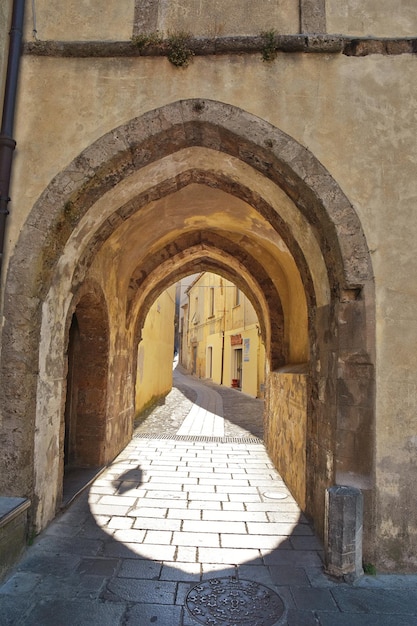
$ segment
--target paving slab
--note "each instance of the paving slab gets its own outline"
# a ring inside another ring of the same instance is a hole
[[[66,599],[64,600],[44,598],[35,604],[29,612],[24,616],[22,624],[26,626],[70,626],[84,626],[88,624],[99,624],[102,626],[118,626],[122,624],[122,620],[127,608],[126,603],[117,603],[105,602],[101,600],[92,600]]]
[[[315,613],[316,625],[323,626],[415,626],[417,622],[413,617],[412,621],[409,616],[399,615],[379,615],[365,614],[339,613],[325,612],[327,613],[319,612]],[[300,626],[305,626],[301,621]]]
[[[342,612],[359,613],[367,613],[392,615],[406,615],[413,616],[417,625],[417,589],[391,589],[389,594],[384,588],[374,588],[370,589],[362,588],[353,588],[345,586],[332,588],[331,592]]]
[[[149,604],[145,605],[141,604],[139,605],[135,605],[127,610],[123,626],[149,626],[153,624],[156,626],[175,626],[182,623],[182,607],[163,604]],[[196,626],[195,621],[193,626]]]

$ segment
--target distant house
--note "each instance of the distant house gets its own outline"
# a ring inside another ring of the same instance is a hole
[[[259,322],[255,310],[247,296],[233,283],[214,273],[202,272],[186,290],[187,301],[183,306],[183,314],[181,362],[186,369],[200,378],[209,379],[216,383],[236,388],[254,397],[263,397],[265,377],[265,349],[261,338]]]

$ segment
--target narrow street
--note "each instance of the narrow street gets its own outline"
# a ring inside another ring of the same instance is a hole
[[[353,586],[331,581],[322,570],[323,548],[269,459],[261,440],[263,401],[244,396],[238,391],[202,382],[176,369],[173,391],[138,424],[132,441],[107,469],[34,541],[11,576],[0,587],[0,626],[143,626],[153,624],[161,626],[280,626],[409,626],[417,623],[416,576],[367,576]]]
[[[227,437],[256,437],[262,440],[263,432],[263,401],[240,393],[227,387],[213,384],[208,381],[203,382],[185,373],[179,365],[173,369],[173,388],[166,398],[163,403],[153,408],[149,418],[143,421],[136,430],[136,434],[157,435],[199,435]]]

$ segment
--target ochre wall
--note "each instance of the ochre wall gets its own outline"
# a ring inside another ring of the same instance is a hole
[[[26,1],[25,18],[25,37],[29,42],[33,37],[34,23],[36,27],[36,37],[40,40],[52,40],[56,39],[70,41],[107,40],[125,40],[130,38],[132,34],[132,27],[134,16],[134,0],[113,1],[109,0],[96,0],[92,2],[86,2],[82,0],[56,0],[52,3],[47,0],[37,0],[33,3]]]
[[[302,14],[314,14],[310,7],[314,3],[303,0],[247,0],[230,0],[226,4],[221,0],[211,0],[209,5],[198,0],[173,0],[169,2],[158,0],[135,1],[99,0],[93,3],[87,3],[81,0],[57,0],[52,4],[46,0],[36,0],[35,13],[38,38],[44,40],[54,39],[80,41],[93,40],[125,40],[131,37],[136,4],[137,22],[149,32],[174,33],[182,31],[189,32],[196,36],[251,35],[274,30],[279,33],[292,34],[300,32],[300,5]],[[391,0],[326,0],[325,4],[316,0],[316,13],[322,14],[321,19],[313,18],[313,27],[307,28],[307,32],[341,33],[356,36],[375,36],[386,37],[415,36],[415,23],[417,19],[417,8],[414,0],[397,0],[395,7],[395,19],[391,18],[393,7]],[[27,1],[25,34],[28,40],[32,38],[33,22],[32,4]],[[316,24],[327,26],[318,30]],[[143,7],[148,4],[148,12]]]
[[[326,10],[327,32],[332,33],[342,33],[357,36],[404,37],[415,37],[416,33],[415,25],[417,21],[417,6],[414,0],[396,0],[395,4],[390,0],[326,0]]]
[[[136,388],[136,401],[135,412],[137,416],[146,407],[155,400],[165,396],[172,389],[172,363],[174,352],[174,323],[175,301],[175,284],[159,296],[149,311],[142,332],[142,339],[138,347],[138,354]]]
[[[210,0],[210,5],[199,0],[176,0],[169,2],[158,0],[146,0],[149,7],[148,20],[144,19],[144,2],[131,0],[100,0],[90,4],[80,0],[57,0],[52,4],[46,0],[36,0],[35,9],[37,32],[38,38],[44,40],[60,39],[77,41],[94,40],[125,40],[131,38],[135,4],[137,4],[138,21],[142,21],[150,32],[170,33],[189,32],[197,36],[246,35],[268,31],[273,28],[282,33],[297,33],[299,28],[299,0],[259,0],[255,3],[251,0],[230,0],[226,3],[222,0]],[[32,37],[33,21],[32,6],[27,2],[25,33],[28,40]]]
[[[256,324],[238,327],[225,333],[224,383],[227,386],[231,386],[232,380],[235,376],[235,357],[234,352],[236,348],[242,350],[242,374],[240,378],[240,387],[243,392],[254,397],[259,397],[261,386],[264,382],[265,378],[265,364],[264,351],[260,349],[261,343]],[[242,343],[234,348],[231,344],[231,337],[236,335],[241,335]],[[245,353],[245,340],[249,340],[249,351]]]
[[[260,372],[264,371],[265,365],[264,359],[262,363],[263,352],[260,348],[261,340],[258,333],[258,328],[256,324],[251,326],[249,325],[242,330],[242,335],[243,343],[242,347],[243,351],[242,376],[242,391],[254,397],[259,397],[260,393],[260,387],[264,381],[264,375],[259,381],[258,377]],[[248,349],[245,349],[245,339],[248,343]]]
[[[8,34],[10,27],[12,0],[5,0],[0,5],[0,102],[3,102],[3,93],[6,75],[6,71],[8,56],[8,51],[9,39]]]
[[[417,389],[414,381],[417,364],[417,353],[409,348],[417,343],[417,318],[414,304],[417,293],[417,256],[414,252],[417,235],[413,199],[417,194],[413,121],[417,84],[414,80],[415,58],[407,54],[393,57],[372,55],[360,58],[331,55],[280,54],[273,63],[263,63],[259,55],[228,57],[195,57],[187,69],[176,69],[164,58],[96,59],[71,59],[24,57],[22,64],[22,86],[17,113],[17,149],[13,181],[25,180],[25,185],[14,184],[11,190],[11,216],[8,221],[7,254],[12,250],[30,208],[53,177],[87,146],[113,128],[146,111],[180,98],[207,97],[242,107],[275,125],[310,149],[338,182],[353,204],[361,220],[372,256],[376,291],[376,326],[378,345],[376,356],[376,424],[375,457],[379,499],[377,513],[382,534],[399,533],[407,512],[397,517],[398,507],[392,507],[392,484],[411,502],[417,482],[411,477],[416,470],[415,420],[413,407],[417,401]]]
[[[190,32],[197,36],[206,35],[214,36],[229,35],[246,35],[270,30],[272,25],[280,32],[297,32],[299,25],[298,0],[256,0],[230,0],[225,4],[223,0],[211,0],[210,6],[197,0],[175,0],[169,3],[161,3],[158,16],[158,30],[164,32],[173,31],[171,32],[183,31]]]

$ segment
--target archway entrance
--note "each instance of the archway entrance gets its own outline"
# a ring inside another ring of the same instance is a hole
[[[109,340],[108,323],[102,294],[98,288],[90,285],[81,296],[73,314],[69,330],[68,351],[68,367],[65,408],[64,463],[64,500],[68,499],[85,478],[80,475],[80,469],[97,468],[103,465],[106,454],[107,389]]]
[[[216,272],[235,283],[249,297],[257,312],[266,350],[268,447],[273,455],[279,431],[286,431],[280,443],[284,465],[278,468],[304,508],[313,518],[319,533],[323,530],[325,489],[343,476],[343,482],[366,484],[372,496],[373,450],[373,293],[371,267],[365,241],[356,214],[336,183],[308,151],[273,126],[239,109],[215,101],[180,101],[129,122],[98,141],[52,183],[60,196],[44,194],[32,211],[48,215],[49,231],[31,243],[29,226],[23,229],[16,256],[24,256],[16,265],[44,305],[32,315],[33,333],[28,334],[26,349],[38,356],[39,376],[37,390],[27,397],[26,415],[33,413],[38,417],[18,447],[16,467],[22,462],[25,450],[34,450],[33,473],[25,476],[40,503],[36,519],[40,528],[54,515],[56,497],[47,499],[51,482],[59,485],[59,458],[63,458],[63,449],[58,443],[63,414],[65,348],[76,294],[87,279],[99,283],[109,310],[109,364],[107,384],[114,392],[107,398],[104,463],[113,458],[131,437],[137,348],[146,314],[158,294],[177,279],[200,270]],[[13,306],[12,288],[7,297],[4,360],[15,358],[9,342],[15,331],[9,308]],[[31,273],[25,260],[29,251],[34,269]],[[36,380],[36,371],[28,364],[28,376]],[[360,405],[358,397],[367,397],[369,406]],[[288,427],[296,419],[299,429]],[[14,398],[9,394],[10,412]],[[53,453],[41,454],[48,447]]]

